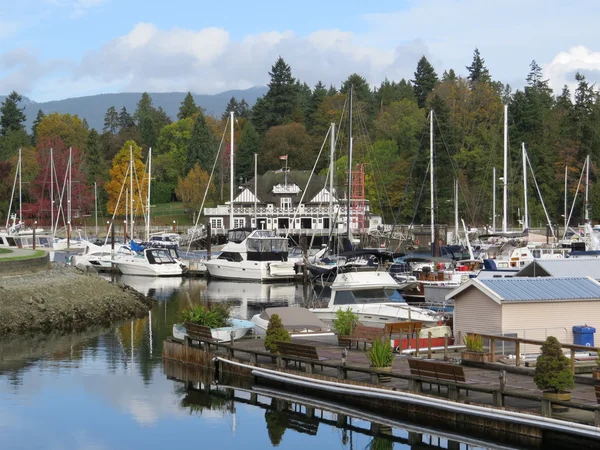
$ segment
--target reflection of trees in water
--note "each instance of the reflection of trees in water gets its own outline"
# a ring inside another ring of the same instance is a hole
[[[279,445],[287,428],[289,421],[287,410],[289,406],[288,402],[274,398],[273,398],[271,403],[272,409],[267,409],[265,412],[265,418],[267,430],[271,443],[275,446]]]

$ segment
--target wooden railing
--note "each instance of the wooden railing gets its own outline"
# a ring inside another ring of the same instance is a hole
[[[522,344],[527,345],[535,345],[541,347],[545,341],[537,340],[504,336],[475,333],[469,333],[467,334],[480,336],[484,339],[488,339],[490,342],[489,346],[490,356],[490,362],[494,362],[496,354],[496,342],[498,341],[515,343],[515,360],[516,366],[521,366],[521,358],[520,349]],[[595,347],[572,344],[565,344],[561,343],[562,348],[570,350],[570,360],[571,370],[574,375],[575,371],[575,350],[586,351],[593,351],[600,352],[600,347]]]
[[[433,384],[446,387],[450,397],[458,398],[458,393],[461,389],[491,395],[493,405],[497,407],[505,407],[505,398],[512,398],[540,402],[540,414],[545,417],[552,417],[552,405],[557,405],[594,413],[594,425],[600,427],[600,405],[592,403],[584,403],[573,401],[550,400],[537,393],[530,393],[507,388],[505,383],[500,380],[499,385],[490,386],[491,382],[481,382],[480,384],[453,382],[454,381],[429,379],[410,374],[381,371],[362,366],[347,365],[343,356],[341,363],[311,360],[304,358],[285,357],[285,360],[279,355],[274,355],[269,352],[236,347],[235,344],[210,342],[211,349],[223,349],[228,359],[234,359],[237,352],[248,355],[250,365],[258,366],[258,357],[268,358],[270,362],[275,357],[277,368],[283,368],[287,365],[284,361],[304,363],[307,368],[316,363],[324,368],[334,369],[339,380],[348,380],[348,373],[352,372],[369,375],[371,383],[376,385],[381,383],[380,377],[387,377],[394,379],[409,381],[409,392],[421,393],[421,383]],[[487,337],[498,338],[498,336],[490,335]]]

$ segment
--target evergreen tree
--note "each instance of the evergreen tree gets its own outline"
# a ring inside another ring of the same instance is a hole
[[[443,75],[442,76],[442,82],[448,81],[452,82],[457,80],[458,77],[456,75],[454,70],[452,69],[448,70],[450,71],[444,71]]]
[[[186,163],[184,169],[184,173],[189,173],[193,168],[195,164],[199,164],[201,169],[210,172],[212,168],[217,149],[217,143],[203,114],[198,114],[195,121],[194,126],[188,147],[188,151],[186,157]]]
[[[304,122],[310,113],[312,92],[310,88],[306,82],[302,83],[296,81],[297,100],[293,117],[293,121],[298,122]]]
[[[185,97],[180,106],[179,111],[176,117],[180,120],[191,117],[199,112],[199,108],[196,105],[192,95],[189,91]]]
[[[310,99],[309,106],[307,114],[307,124],[311,130],[314,123],[314,116],[318,109],[320,104],[321,104],[327,95],[327,90],[324,84],[320,81],[318,81],[314,88]]]
[[[123,106],[119,114],[118,119],[118,125],[121,131],[126,130],[135,126],[135,122],[133,118],[128,112],[125,106]]]
[[[438,81],[437,75],[433,67],[426,58],[425,56],[422,56],[417,65],[417,69],[414,73],[415,78],[413,81],[412,79],[414,95],[420,108],[425,108],[427,97],[433,90]]]
[[[239,109],[240,109],[240,105],[235,98],[235,97],[232,96],[229,101],[222,115],[221,120],[226,121],[232,111],[234,112],[235,117],[238,117]]]
[[[86,142],[85,165],[85,171],[87,183],[88,185],[93,186],[94,183],[98,183],[98,206],[99,210],[104,210],[104,206],[106,203],[106,194],[102,187],[106,174],[106,165],[101,153],[100,137],[97,131],[93,129],[89,131],[89,132]]]
[[[353,72],[343,83],[339,93],[347,94],[350,85],[352,85],[356,100],[365,102],[370,104],[371,100],[371,90],[367,80],[363,77]]]
[[[37,130],[38,126],[45,116],[44,112],[40,109],[39,109],[36,117],[32,125],[32,145],[35,146],[37,145],[37,137],[38,139]]]
[[[260,136],[251,122],[247,122],[241,133],[237,150],[236,159],[236,169],[239,176],[245,179],[249,179],[253,177],[254,169],[254,154],[260,152],[262,143]]]
[[[268,107],[268,113],[266,117],[266,128],[287,123],[293,120],[293,114],[297,101],[297,88],[294,77],[292,75],[290,66],[284,61],[282,57],[279,57],[269,72],[271,79],[268,85],[269,89],[265,97]]]
[[[267,117],[269,113],[269,107],[268,102],[265,97],[259,97],[256,101],[252,109],[251,115],[251,119],[257,131],[263,136],[268,128],[268,121]]]
[[[478,48],[475,48],[473,55],[473,60],[471,65],[466,67],[469,73],[468,77],[467,77],[470,82],[473,83],[480,81],[485,82],[489,82],[491,79],[488,69],[485,66],[485,60],[481,56]]]
[[[133,117],[136,122],[140,125],[140,120],[144,117],[150,116],[154,110],[153,104],[152,103],[152,99],[148,93],[144,92],[141,97],[137,104],[136,110]]]
[[[251,114],[250,113],[251,111],[249,106],[245,99],[244,98],[240,101],[239,105],[238,116],[241,118],[249,119]]]
[[[22,100],[22,96],[13,90],[1,105],[0,110],[0,135],[6,136],[11,132],[25,129],[23,123],[27,120],[24,112],[25,108],[19,108],[19,104]]]
[[[338,94],[338,92],[335,86],[331,85],[330,86],[327,92],[327,96],[334,96]]]
[[[113,134],[116,134],[119,128],[119,116],[114,106],[110,106],[105,114],[103,132],[109,132]]]

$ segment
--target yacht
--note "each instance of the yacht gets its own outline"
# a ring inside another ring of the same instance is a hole
[[[82,253],[80,254],[73,255],[70,260],[70,264],[81,269],[93,268],[99,271],[110,270],[112,265],[111,262],[111,254],[118,251],[122,245],[120,244],[115,244],[113,251],[111,244],[105,244],[100,246],[90,242],[86,242]]]
[[[141,248],[141,250],[137,250],[127,246],[122,246],[110,261],[117,267],[122,274],[127,275],[156,276],[181,276],[183,272],[182,264],[177,261],[172,255],[170,250],[166,248]]]
[[[294,263],[288,260],[288,238],[276,236],[274,231],[269,230],[233,229],[228,231],[228,242],[223,248],[221,253],[216,259],[212,259],[205,262],[206,267],[211,277],[229,279],[255,281],[266,281],[287,280],[295,277],[296,273]]]
[[[336,311],[340,309],[344,310],[348,308],[358,315],[358,321],[365,325],[383,327],[385,323],[411,320],[412,321],[421,321],[426,326],[436,325],[440,319],[439,314],[430,310],[408,305],[398,292],[398,283],[388,272],[349,272],[338,274],[331,287],[331,296],[327,307],[310,309],[320,319],[326,321],[333,321],[336,316]]]

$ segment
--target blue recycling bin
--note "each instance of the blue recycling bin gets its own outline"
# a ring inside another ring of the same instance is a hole
[[[578,345],[589,346],[594,347],[594,334],[597,330],[593,327],[585,326],[573,326],[572,330],[574,338],[574,344]]]

